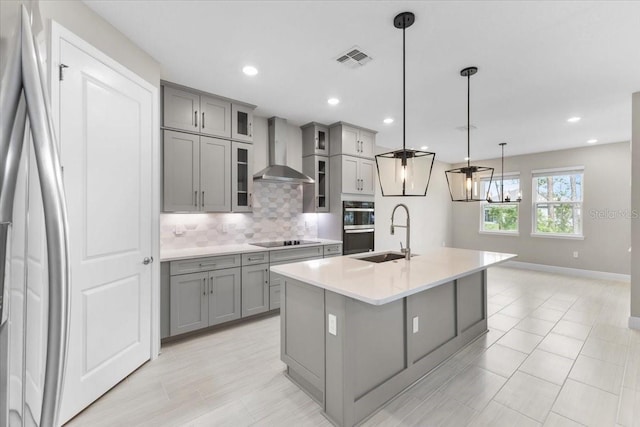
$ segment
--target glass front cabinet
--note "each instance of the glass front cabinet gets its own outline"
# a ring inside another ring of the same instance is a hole
[[[252,196],[253,190],[253,174],[252,170],[253,160],[253,145],[251,144],[233,141],[232,146],[232,212],[251,212],[253,204]]]
[[[312,212],[329,212],[329,161],[328,157],[322,156],[308,156],[303,158],[303,173],[314,178],[315,183],[311,184],[304,184],[303,191],[303,210],[305,213]]]

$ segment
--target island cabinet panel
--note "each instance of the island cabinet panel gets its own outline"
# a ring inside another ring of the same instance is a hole
[[[456,320],[456,303],[455,282],[445,284],[411,296],[407,298],[408,321],[407,328],[410,334],[409,359],[411,363],[415,363],[427,356],[447,342],[455,338],[457,333]],[[417,316],[417,332],[414,332],[414,320]]]
[[[458,306],[459,308],[459,331],[463,332],[484,319],[486,311],[486,307],[484,282],[482,272],[477,273],[457,279]]]
[[[357,362],[354,367],[354,394],[358,399],[405,369],[405,332],[404,328],[405,318],[404,304],[402,300],[379,306],[374,306],[351,299],[348,302],[351,321],[350,324],[351,328],[349,332],[354,342],[354,357]]]

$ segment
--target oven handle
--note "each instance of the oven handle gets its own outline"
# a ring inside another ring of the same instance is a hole
[[[347,212],[374,212],[374,208],[344,208],[344,211]]]
[[[369,229],[352,229],[344,230],[345,235],[346,234],[365,233],[372,233],[376,230],[372,228],[367,228]]]

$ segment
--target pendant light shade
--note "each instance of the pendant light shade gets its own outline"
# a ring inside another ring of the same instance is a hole
[[[405,48],[405,30],[415,22],[415,15],[410,12],[404,12],[397,15],[394,19],[394,27],[402,29],[403,39],[403,133],[402,149],[381,154],[375,156],[379,179],[383,196],[425,196],[427,191],[435,157],[435,153],[412,149],[406,149],[406,119]]]
[[[520,202],[522,199],[522,195],[519,190],[517,194],[513,195],[509,194],[510,193],[505,194],[504,187],[504,146],[508,144],[505,141],[499,144],[502,150],[501,159],[501,175],[500,185],[498,189],[497,187],[499,200],[492,199],[490,194],[487,195],[487,201],[492,204]]]
[[[471,131],[470,118],[470,77],[478,72],[477,67],[468,67],[460,71],[460,75],[467,78],[467,165],[463,167],[450,170],[445,172],[452,201],[457,202],[475,202],[487,200],[493,177],[494,168],[470,165],[470,135]],[[486,180],[488,176],[489,181],[485,191],[483,188],[481,180]]]

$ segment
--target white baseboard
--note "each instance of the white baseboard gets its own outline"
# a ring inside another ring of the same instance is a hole
[[[640,330],[640,317],[629,316],[629,326],[631,329],[635,329]]]
[[[573,276],[591,278],[595,279],[625,281],[630,283],[630,275],[624,274],[579,269],[546,265],[515,261],[509,261],[500,265],[505,267],[525,269]]]

